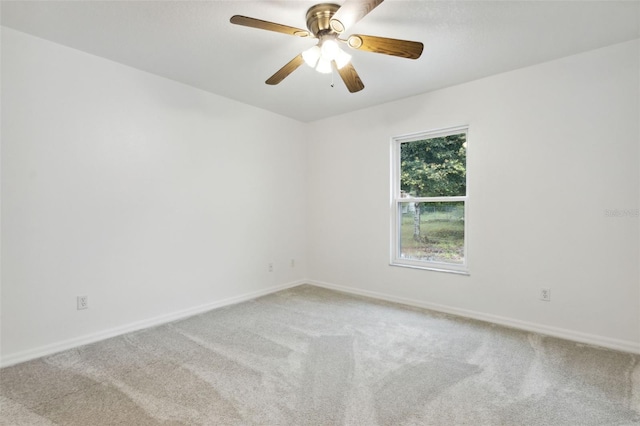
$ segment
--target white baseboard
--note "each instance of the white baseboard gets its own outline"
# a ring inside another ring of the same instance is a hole
[[[135,331],[156,326],[195,315],[225,306],[236,304],[279,291],[298,286],[307,283],[306,279],[279,285],[204,304],[194,307],[158,316],[117,327],[43,346],[7,355],[0,360],[0,367],[5,367],[56,353],[113,337]]]
[[[485,313],[415,300],[372,291],[338,285],[319,281],[307,280],[309,284],[316,286],[348,293],[426,309],[501,325],[508,327],[564,339],[584,344],[632,353],[640,355],[640,343],[631,341],[616,339],[555,327],[548,326]]]

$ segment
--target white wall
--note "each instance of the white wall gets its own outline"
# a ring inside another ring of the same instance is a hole
[[[259,293],[306,277],[306,166],[306,145],[302,143],[303,125],[295,121],[3,27],[2,32],[2,256],[1,336],[3,364],[10,363],[142,324],[243,295]],[[89,310],[76,311],[77,295],[89,295]],[[275,272],[267,273],[267,263],[275,262]],[[296,268],[289,267],[291,257],[296,260]]]
[[[605,209],[639,209],[639,61],[640,45],[634,41],[487,78],[474,82],[317,122],[308,133],[322,136],[322,129],[331,129],[331,138],[317,137],[309,147],[309,276],[317,283],[390,298],[623,349],[640,351],[639,217],[606,217]],[[468,156],[469,186],[469,245],[470,277],[389,266],[390,192],[390,137],[398,135],[465,124],[470,125]],[[538,301],[539,287],[551,287],[551,302]]]
[[[2,228],[1,353],[3,365],[139,326],[294,283],[309,277],[311,282],[394,299],[619,348],[640,352],[640,233],[638,217],[605,217],[605,210],[640,208],[639,42],[626,43],[306,125],[9,29],[2,29]],[[397,135],[469,123],[470,277],[389,266],[389,176],[390,138]],[[76,311],[75,297],[88,294],[90,309]],[[536,299],[541,286],[553,289],[549,304]],[[266,272],[269,261],[275,262],[275,273]],[[331,127],[331,138],[321,136]]]

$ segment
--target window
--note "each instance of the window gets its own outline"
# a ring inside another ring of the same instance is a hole
[[[392,177],[392,265],[404,266],[462,273],[468,273],[467,238],[467,175],[466,171],[467,141],[468,127],[457,127],[392,138]]]

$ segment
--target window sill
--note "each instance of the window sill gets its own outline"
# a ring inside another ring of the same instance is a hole
[[[439,272],[455,274],[459,275],[470,276],[469,271],[464,269],[448,269],[445,267],[433,265],[423,265],[411,264],[395,262],[391,262],[390,266],[410,268],[413,269],[418,269]]]

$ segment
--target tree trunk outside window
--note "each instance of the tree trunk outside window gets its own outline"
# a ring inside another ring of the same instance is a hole
[[[414,240],[419,241],[420,239],[421,234],[420,225],[420,203],[414,203],[414,232],[413,236]]]

